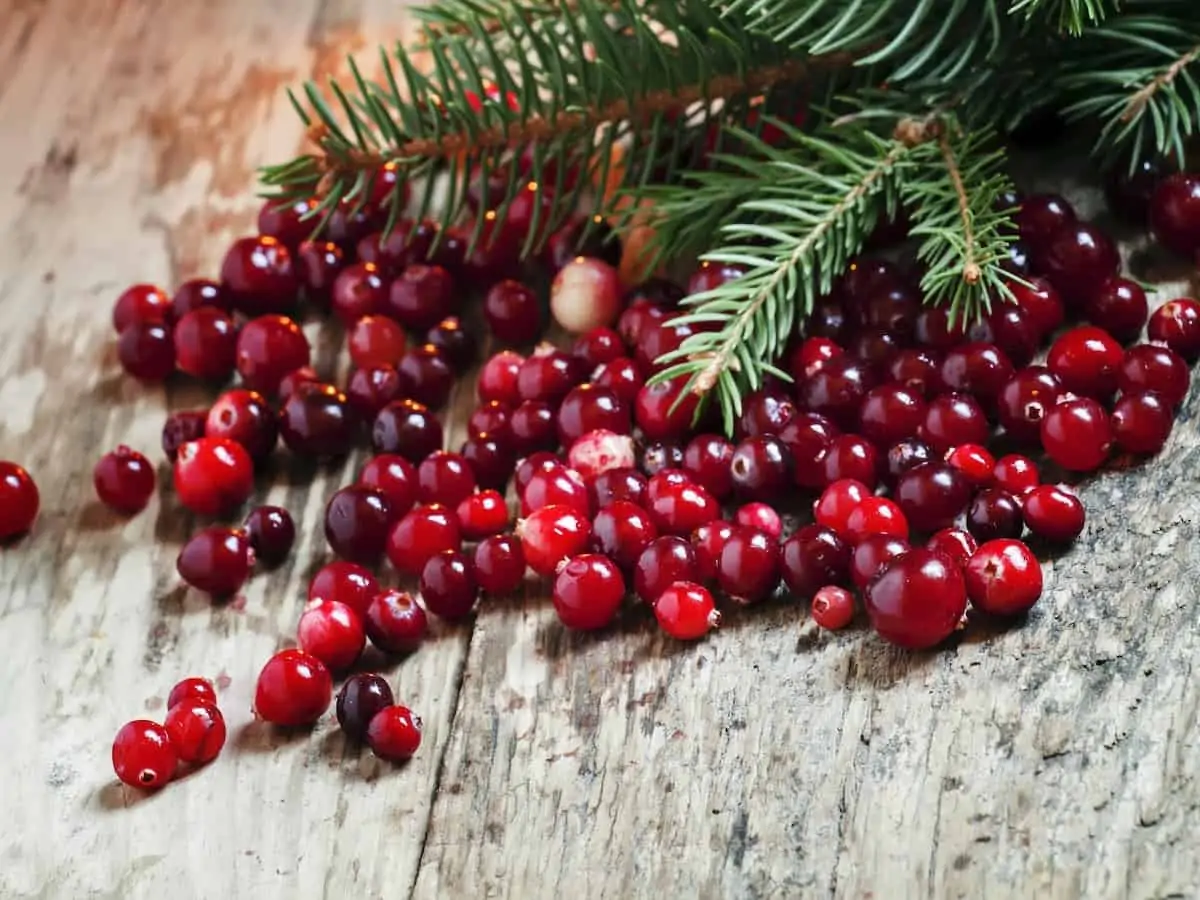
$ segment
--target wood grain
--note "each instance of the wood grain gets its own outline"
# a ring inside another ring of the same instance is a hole
[[[89,472],[100,451],[122,441],[156,456],[163,414],[207,401],[199,388],[148,389],[120,377],[109,320],[112,298],[136,279],[172,284],[214,269],[229,238],[253,227],[255,167],[295,151],[301,132],[282,92],[286,85],[343,71],[343,57],[401,35],[404,5],[384,0],[170,3],[160,0],[10,0],[0,11],[0,393],[0,456],[27,464],[42,488],[44,511],[34,534],[0,553],[0,731],[5,743],[0,898],[26,898],[611,897],[1200,897],[1200,859],[1195,852],[1200,746],[1196,678],[1200,487],[1195,395],[1160,458],[1082,484],[1091,519],[1082,542],[1048,566],[1048,594],[1023,628],[975,635],[939,654],[898,654],[863,631],[821,635],[788,605],[731,615],[721,633],[694,647],[664,642],[644,615],[632,611],[613,632],[590,638],[564,634],[540,588],[519,601],[489,601],[473,625],[442,629],[417,656],[384,670],[426,722],[425,745],[413,763],[398,770],[346,745],[328,720],[310,735],[280,736],[253,724],[249,706],[258,667],[291,636],[309,574],[327,558],[319,523],[325,500],[362,460],[309,478],[284,464],[262,482],[261,496],[287,505],[302,524],[297,554],[281,571],[256,576],[241,601],[221,607],[179,587],[172,563],[194,525],[164,487],[149,510],[125,523],[94,504]],[[107,753],[115,728],[136,715],[161,716],[164,694],[179,676],[219,677],[232,739],[218,763],[147,798],[114,783]],[[1197,288],[1132,235],[1123,247],[1136,273],[1163,284],[1158,299]],[[338,335],[307,325],[325,372],[344,372]],[[452,404],[450,444],[457,445],[472,391],[465,383]],[[1094,189],[1071,189],[1084,209],[1099,208]]]

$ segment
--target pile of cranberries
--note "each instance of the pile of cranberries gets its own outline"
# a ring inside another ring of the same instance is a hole
[[[404,220],[387,236],[379,230],[390,191],[405,189],[385,166],[364,209],[337,209],[320,240],[308,237],[307,204],[262,210],[258,235],[234,242],[215,281],[189,280],[174,295],[140,284],[122,293],[112,314],[121,365],[144,382],[178,373],[218,384],[239,377],[208,409],[172,413],[161,435],[178,500],[197,516],[228,522],[255,493],[255,478],[279,451],[320,460],[340,460],[368,440],[375,454],[328,502],[322,528],[335,559],[313,577],[293,647],[273,655],[259,675],[254,707],[258,718],[282,727],[310,726],[334,701],[334,680],[356,667],[368,642],[387,656],[410,654],[423,643],[430,614],[451,621],[470,617],[482,598],[519,591],[529,572],[546,579],[557,615],[568,629],[603,630],[636,597],[673,639],[697,640],[719,624],[722,607],[754,605],[782,593],[807,603],[819,627],[846,628],[861,608],[880,637],[905,648],[933,648],[966,624],[968,606],[983,616],[1020,617],[1040,599],[1044,577],[1025,535],[1046,543],[1071,542],[1084,528],[1084,507],[1056,473],[1094,471],[1115,454],[1150,455],[1163,447],[1189,386],[1189,366],[1200,354],[1200,303],[1178,297],[1151,311],[1142,287],[1123,277],[1113,241],[1056,195],[1008,196],[1020,235],[1009,260],[1014,298],[968,328],[922,302],[915,273],[883,259],[859,258],[815,308],[777,368],[792,375],[744,398],[734,436],[723,437],[682,379],[655,380],[661,359],[706,325],[675,323],[681,298],[739,277],[736,266],[701,265],[684,290],[654,279],[623,295],[605,244],[571,256],[580,221],[553,237],[541,262],[555,274],[548,301],[523,278],[518,253],[546,195],[532,181],[500,222],[482,195],[472,197],[490,241],[467,255],[465,232]],[[203,526],[182,548],[176,566],[185,582],[218,598],[236,594],[256,568],[286,560],[295,538],[295,523],[282,507],[257,507],[239,523]],[[420,746],[421,723],[377,674],[346,678],[335,705],[342,729],[386,760],[407,760]],[[112,751],[119,778],[154,788],[169,781],[177,760],[207,762],[222,743],[191,720],[173,730],[139,720],[123,728]],[[1163,179],[1139,207],[1162,244],[1189,256],[1200,251],[1200,176],[1177,174]],[[438,414],[480,343],[458,315],[466,292],[480,294],[488,327],[507,348],[484,361],[464,443],[449,450]],[[153,466],[136,450],[119,446],[94,468],[96,495],[114,511],[129,515],[145,507],[156,487]],[[338,386],[314,369],[309,341],[294,314],[301,302],[341,321],[354,371]],[[0,539],[28,530],[38,509],[37,488],[21,467],[0,463]],[[550,316],[575,337],[570,347],[538,342]],[[385,562],[396,584],[381,581]]]
[[[112,763],[119,780],[128,785],[144,789],[157,789],[169,783],[181,768],[197,768],[210,762],[218,756],[226,741],[226,724],[217,704],[217,698],[213,683],[204,679],[192,677],[182,680],[171,689],[167,701],[167,714],[162,724],[147,720],[134,720],[124,725],[117,733],[112,748]]]

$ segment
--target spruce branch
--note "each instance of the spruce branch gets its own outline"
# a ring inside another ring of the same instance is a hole
[[[1117,4],[1101,0],[1013,0],[1010,10],[1014,13],[1023,13],[1025,17],[1031,19],[1039,15],[1046,20],[1059,32],[1077,36],[1081,34],[1085,28],[1101,23]]]

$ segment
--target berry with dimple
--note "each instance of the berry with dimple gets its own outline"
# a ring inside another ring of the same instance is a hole
[[[205,529],[192,536],[182,548],[177,558],[176,567],[181,578],[194,588],[218,597],[226,597],[235,594],[249,577],[256,556],[244,530],[216,526]]]
[[[221,286],[231,298],[235,308],[249,316],[283,312],[295,304],[298,294],[299,284],[292,255],[284,244],[270,236],[242,237],[233,243],[227,252],[221,267]]]
[[[774,591],[780,580],[780,555],[778,543],[768,535],[753,529],[742,528],[735,530],[723,547],[717,569],[717,581],[722,590],[741,603],[753,603],[764,599]]]
[[[1145,292],[1136,282],[1120,277],[1110,279],[1088,298],[1086,313],[1089,320],[1117,340],[1126,343],[1137,339],[1148,318],[1148,305]]]
[[[232,318],[216,307],[202,307],[185,314],[175,326],[172,333],[176,364],[179,370],[196,378],[212,381],[225,381],[235,368],[238,331]]]
[[[363,623],[367,637],[375,647],[387,654],[401,655],[416,652],[429,631],[426,612],[409,593],[390,589],[377,593],[371,600],[363,616]]]
[[[615,562],[602,554],[586,553],[572,558],[557,571],[553,588],[552,598],[556,613],[563,625],[575,630],[597,630],[610,624],[616,616],[625,594],[625,581],[620,569]]]
[[[391,284],[382,312],[388,315],[410,330],[422,332],[427,330],[445,317],[454,313],[454,286],[452,278],[447,270],[437,265],[414,264],[405,268]]]
[[[861,590],[866,587],[877,574],[890,562],[911,549],[907,541],[892,536],[878,535],[866,539],[854,548],[850,561],[849,574],[854,585]]]
[[[164,424],[162,430],[161,443],[164,453],[172,463],[178,458],[178,451],[182,445],[205,436],[207,410],[187,410],[170,414]]]
[[[671,584],[681,581],[697,581],[699,575],[696,552],[689,541],[676,536],[663,536],[654,540],[643,550],[634,567],[633,585],[636,595],[645,602],[652,604]]]
[[[225,743],[227,731],[223,716],[215,705],[194,701],[187,701],[171,706],[164,720],[164,726],[180,761],[194,765],[204,765],[217,757]]]
[[[782,520],[778,512],[771,506],[762,502],[750,502],[738,508],[735,514],[735,524],[742,526],[757,529],[777,539],[781,537],[783,526]]]
[[[147,382],[157,382],[165,380],[175,369],[175,349],[171,331],[162,324],[135,322],[122,330],[117,343],[118,358],[124,370],[137,379]]]
[[[1172,408],[1177,408],[1186,396],[1190,382],[1190,373],[1187,365],[1181,357],[1168,347],[1150,344],[1140,344],[1127,349],[1118,373],[1118,388],[1124,396],[1152,392],[1158,395]]]
[[[1033,534],[1050,541],[1066,543],[1074,540],[1082,531],[1085,524],[1085,508],[1074,494],[1057,485],[1041,485],[1028,493],[1023,499],[1023,512],[1026,523]]]
[[[328,669],[319,659],[301,649],[285,649],[275,654],[264,666],[257,679],[254,704],[255,714],[261,719],[278,726],[291,727],[311,725],[327,710],[332,698],[332,681]]]
[[[698,395],[687,390],[687,378],[681,376],[668,380],[645,385],[639,390],[635,403],[635,420],[647,440],[656,441],[682,438],[690,429],[699,400]]]
[[[595,429],[584,434],[573,442],[568,453],[568,464],[587,481],[611,470],[631,468],[635,465],[634,443],[631,437],[604,429]]]
[[[465,498],[456,506],[456,513],[463,536],[469,540],[479,540],[488,536],[501,533],[508,527],[509,519],[508,509],[503,496],[497,490],[485,490]]]
[[[442,447],[443,430],[438,418],[424,405],[408,398],[390,403],[377,413],[372,429],[372,443],[377,453],[400,456],[415,464]]]
[[[999,488],[990,488],[978,492],[968,508],[966,522],[968,530],[980,543],[1002,538],[1016,538],[1020,536],[1024,527],[1020,503],[1011,493]]]
[[[1042,446],[1050,457],[1063,468],[1073,471],[1091,471],[1100,467],[1107,457],[1113,443],[1112,430],[1108,413],[1099,403],[1089,398],[1064,400],[1049,411],[1042,423],[1041,434]]]
[[[578,256],[558,271],[551,286],[550,307],[555,320],[569,333],[582,334],[593,328],[610,325],[616,321],[621,311],[621,287],[616,268],[599,259]]]
[[[337,695],[335,709],[337,720],[344,733],[353,740],[361,742],[366,740],[368,727],[375,715],[394,704],[394,695],[386,680],[382,676],[372,673],[357,673],[348,678]]]
[[[792,483],[793,461],[790,450],[782,440],[772,435],[764,435],[745,439],[735,449],[730,462],[730,471],[735,494],[747,500],[762,500],[776,499],[785,493]]]
[[[1153,234],[1162,245],[1182,256],[1193,256],[1200,248],[1200,175],[1189,173],[1176,173],[1163,180],[1156,189],[1150,202],[1150,223]]]
[[[690,542],[694,551],[697,580],[707,582],[716,581],[720,557],[725,544],[738,526],[721,519],[715,519],[694,530],[690,537]]]
[[[367,731],[367,742],[376,756],[387,761],[402,762],[412,757],[419,748],[421,740],[422,720],[406,707],[399,705],[392,705],[377,713],[369,724]]]
[[[466,617],[474,608],[478,595],[478,591],[471,565],[465,557],[456,550],[444,550],[429,557],[422,570],[419,582],[421,596],[428,611],[444,619],[457,620]]]
[[[513,350],[504,350],[491,356],[484,364],[480,372],[477,383],[477,392],[481,401],[498,401],[514,407],[521,403],[521,398],[518,382],[518,374],[526,358]]]
[[[846,520],[846,526],[842,535],[852,547],[868,537],[879,535],[885,535],[907,539],[909,534],[908,522],[900,508],[895,502],[887,498],[871,496],[863,499],[850,513]]]
[[[1123,360],[1124,352],[1120,345],[1103,329],[1092,326],[1079,326],[1061,335],[1051,347],[1047,356],[1047,365],[1066,391],[1085,396],[1104,398],[1110,396],[1116,388],[1118,370]]]
[[[591,525],[585,514],[570,506],[558,505],[548,505],[536,510],[517,523],[516,532],[521,542],[526,562],[534,571],[543,576],[552,576],[562,561],[585,551],[591,539]]]
[[[345,394],[331,385],[307,384],[302,386],[285,401],[279,415],[279,431],[285,445],[296,454],[322,459],[336,459],[346,456],[353,448],[359,422]]]
[[[937,452],[944,453],[962,444],[985,444],[990,430],[986,416],[977,402],[969,395],[957,393],[947,393],[936,397],[928,403],[925,420],[918,435]]]
[[[941,553],[953,560],[960,566],[964,566],[977,549],[978,543],[972,534],[960,528],[944,528],[932,535],[926,543],[926,549]]]
[[[1156,309],[1150,317],[1147,332],[1150,340],[1164,344],[1186,360],[1193,361],[1200,356],[1200,302],[1190,298],[1177,298],[1169,301]]]
[[[1002,389],[997,402],[997,412],[1000,423],[1008,434],[1020,441],[1033,442],[1039,440],[1042,420],[1057,402],[1062,391],[1062,386],[1057,377],[1046,367],[1035,365],[1021,370],[1014,375]]]
[[[1173,412],[1170,406],[1156,394],[1145,393],[1119,398],[1112,411],[1111,420],[1112,435],[1117,446],[1125,452],[1146,455],[1158,453],[1165,444],[1173,426]]]
[[[419,576],[429,559],[441,552],[449,550],[457,551],[461,546],[461,534],[456,515],[445,507],[437,504],[414,508],[393,526],[388,538],[386,553],[393,566],[402,573]]]
[[[166,707],[169,710],[178,704],[191,701],[216,706],[217,704],[217,695],[212,682],[206,678],[190,677],[182,680],[174,685],[168,695]]]
[[[811,597],[823,586],[843,583],[847,579],[852,549],[834,530],[819,524],[812,524],[800,528],[783,543],[781,550],[781,569],[784,582],[790,592],[801,599]]]
[[[590,515],[590,502],[585,482],[576,471],[560,464],[554,467],[535,472],[530,478],[521,494],[521,515],[526,516],[539,509],[548,506],[566,506],[574,509],[585,515]]]
[[[995,616],[1016,616],[1024,614],[1037,602],[1043,590],[1043,574],[1040,564],[1028,546],[1016,539],[998,539],[982,544],[968,562],[964,570],[966,590],[972,606]]]
[[[253,463],[245,449],[237,442],[222,438],[205,437],[182,445],[174,469],[174,482],[176,493],[183,504],[195,514],[207,516],[217,516],[232,510],[243,503],[253,491]]]
[[[530,287],[519,281],[508,279],[495,283],[486,294],[483,303],[483,312],[489,328],[499,341],[509,344],[521,345],[535,342],[541,334],[543,327],[541,305],[537,295]]]
[[[886,641],[910,649],[926,649],[941,643],[959,627],[967,604],[965,581],[960,567],[947,557],[935,551],[917,548],[902,554],[890,562],[866,587],[864,600],[873,627]]]
[[[592,537],[594,549],[610,558],[625,570],[632,570],[644,550],[658,535],[658,529],[647,511],[633,503],[626,501],[617,501],[599,510],[592,522]]]
[[[260,506],[251,511],[244,524],[244,529],[251,546],[255,552],[256,562],[269,568],[282,564],[290,553],[295,537],[295,526],[291,516],[285,508],[273,506]]]
[[[153,466],[145,456],[122,444],[101,458],[93,469],[93,484],[98,496],[104,504],[114,511],[124,514],[134,514],[145,508],[154,492],[156,484],[156,478]]]
[[[672,584],[654,601],[653,607],[656,618],[663,631],[677,640],[697,640],[719,626],[721,618],[711,593],[703,586],[694,582],[680,581]]]
[[[206,420],[205,435],[212,438],[224,438],[240,443],[255,462],[264,462],[274,449],[278,438],[277,417],[263,396],[255,391],[235,389],[223,393],[210,409]]]
[[[487,593],[500,595],[512,593],[522,585],[527,570],[522,542],[513,535],[496,535],[484,539],[476,546],[473,561],[473,569],[478,586]]]
[[[173,778],[178,762],[178,756],[167,730],[159,724],[146,720],[134,720],[121,727],[114,740],[111,754],[113,767],[118,779],[127,785],[149,790],[161,788]]]
[[[946,462],[963,473],[972,484],[977,487],[985,487],[991,483],[994,477],[995,461],[991,453],[983,446],[976,444],[964,444],[953,449],[946,455]]]
[[[276,394],[283,378],[293,371],[309,365],[311,356],[311,347],[300,326],[293,320],[281,315],[265,315],[251,320],[239,332],[236,349],[236,364],[238,373],[247,388],[269,395]]]
[[[995,485],[1020,498],[1040,484],[1040,474],[1035,462],[1027,457],[1017,454],[1009,454],[998,460],[993,470]]]
[[[851,479],[845,479],[829,484],[814,505],[813,512],[816,522],[832,530],[839,535],[844,534],[848,526],[848,519],[852,511],[866,498],[873,495],[871,491],[864,483]]]
[[[827,630],[839,630],[846,627],[854,620],[854,597],[847,589],[833,585],[827,585],[820,588],[813,597],[811,604],[811,615],[817,625]]]
[[[137,323],[171,325],[174,316],[174,312],[171,300],[162,289],[150,284],[136,284],[126,289],[118,298],[113,307],[112,318],[114,330],[119,334],[128,326]]]
[[[969,482],[959,470],[946,464],[933,462],[921,464],[909,470],[897,481],[893,496],[914,531],[929,533],[949,526],[966,507],[971,497],[971,487]]]
[[[375,576],[364,566],[354,563],[339,560],[330,563],[320,569],[313,577],[308,587],[307,598],[310,603],[321,601],[336,601],[349,607],[360,616],[365,615],[370,604],[380,589]]]
[[[362,484],[354,484],[341,489],[332,496],[326,507],[324,518],[324,532],[330,548],[341,558],[365,565],[377,564],[385,549],[389,531],[394,515],[385,495],[380,491]]]

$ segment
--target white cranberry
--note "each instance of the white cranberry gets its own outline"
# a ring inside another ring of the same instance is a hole
[[[552,313],[557,323],[570,333],[581,334],[597,327],[610,325],[617,320],[621,307],[621,289],[617,270],[599,259],[581,257],[571,261],[559,271],[552,284],[550,303]]]

